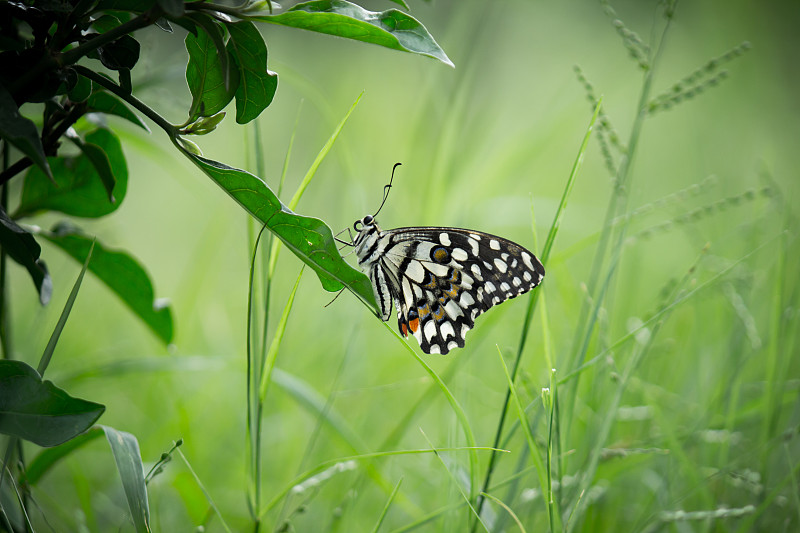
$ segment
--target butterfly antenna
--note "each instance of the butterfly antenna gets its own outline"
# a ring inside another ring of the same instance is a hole
[[[378,213],[380,212],[386,201],[388,197],[389,191],[391,189],[394,175],[396,168],[402,164],[398,162],[394,164],[390,180],[390,183],[384,186],[384,194],[382,202],[379,208],[373,216],[373,218],[377,217]]]

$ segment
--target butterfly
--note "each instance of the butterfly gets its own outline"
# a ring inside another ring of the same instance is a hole
[[[399,332],[405,337],[412,334],[426,354],[447,354],[451,349],[464,347],[466,333],[473,327],[476,318],[493,306],[527,292],[541,283],[545,273],[543,265],[530,251],[512,241],[480,231],[446,227],[408,227],[382,231],[375,219],[376,213],[356,221],[352,228],[358,233],[352,242],[359,266],[370,279],[382,321],[390,320],[392,303],[397,311]],[[385,188],[384,203],[390,185]]]

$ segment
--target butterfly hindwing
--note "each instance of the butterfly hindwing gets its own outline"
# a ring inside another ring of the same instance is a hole
[[[453,228],[413,227],[378,232],[375,242],[361,249],[358,262],[371,262],[370,276],[385,321],[389,317],[385,307],[387,294],[393,299],[398,313],[398,327],[402,335],[414,334],[424,352],[447,354],[451,348],[464,347],[464,336],[473,327],[475,318],[493,306],[530,290],[539,284],[544,274],[544,269],[535,256],[519,245],[500,237],[476,231]]]

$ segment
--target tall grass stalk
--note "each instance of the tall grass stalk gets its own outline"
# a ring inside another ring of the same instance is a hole
[[[595,123],[600,111],[602,102],[598,102],[584,136],[564,189],[562,196],[540,257],[542,263],[546,265],[556,237],[562,216],[579,170]],[[519,369],[534,310],[542,288],[533,291],[529,298],[518,347],[511,376],[512,383],[515,380]],[[510,401],[511,392],[509,388],[506,394],[500,414],[494,440],[493,448],[499,446],[503,431],[506,416]],[[488,492],[498,455],[492,452],[488,465],[481,492]],[[477,510],[480,515],[484,498],[480,497],[478,501]],[[473,522],[472,532],[477,524]]]

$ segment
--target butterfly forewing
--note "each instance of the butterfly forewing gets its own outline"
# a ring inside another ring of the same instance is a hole
[[[448,353],[451,348],[463,347],[466,333],[473,327],[475,318],[494,305],[529,291],[540,283],[544,275],[544,268],[532,253],[513,242],[490,234],[464,229],[436,227],[412,227],[383,231],[371,220],[360,231],[355,243],[359,264],[369,275],[385,321],[389,318],[389,302],[394,301],[398,314],[398,327],[402,335],[414,334],[424,353]]]

